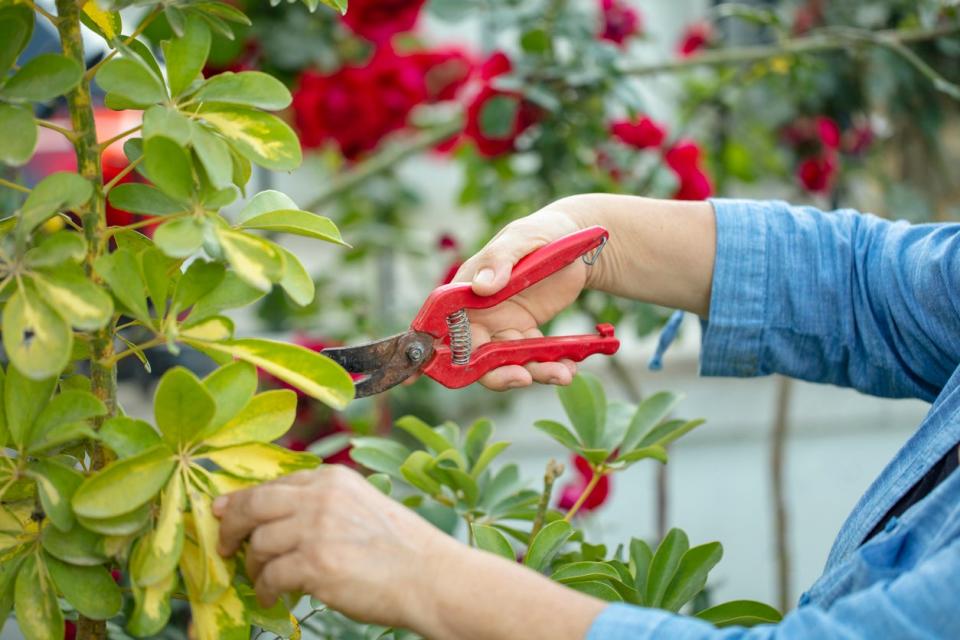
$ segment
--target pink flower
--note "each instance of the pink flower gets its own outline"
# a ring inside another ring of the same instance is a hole
[[[410,31],[416,24],[425,0],[350,0],[348,11],[342,19],[356,34],[373,42],[378,43],[389,41],[395,34]]]
[[[610,128],[611,134],[625,144],[640,150],[659,147],[663,144],[666,134],[664,126],[645,116],[634,121],[624,120],[612,123]]]
[[[713,29],[710,23],[705,21],[699,21],[690,25],[685,29],[678,47],[678,52],[681,57],[689,57],[707,46],[713,38]]]
[[[639,12],[621,0],[600,0],[603,23],[600,38],[621,45],[625,43],[627,39],[642,32],[642,19]]]
[[[561,488],[558,507],[563,510],[569,510],[578,501],[593,478],[594,473],[587,460],[575,454],[572,458],[573,467],[577,475],[575,479]],[[599,480],[577,513],[583,513],[595,510],[606,502],[610,493],[610,479],[609,475],[604,475]]]
[[[666,163],[675,174],[679,182],[678,188],[673,197],[678,200],[704,200],[712,194],[713,188],[710,178],[702,167],[702,150],[696,143],[688,140],[679,140],[671,149],[667,151],[664,157]]]
[[[815,121],[817,136],[823,146],[829,149],[837,149],[840,144],[840,127],[834,119],[827,116],[818,116]]]

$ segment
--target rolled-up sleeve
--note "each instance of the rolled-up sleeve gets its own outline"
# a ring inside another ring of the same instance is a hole
[[[811,381],[848,386],[874,395],[934,400],[960,361],[960,224],[910,225],[852,211],[823,212],[807,207],[793,207],[781,202],[713,200],[717,224],[717,249],[709,316],[705,321],[700,367],[703,375],[752,376],[779,373]]]

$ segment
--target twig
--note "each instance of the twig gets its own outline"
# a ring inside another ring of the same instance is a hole
[[[58,125],[47,120],[36,118],[35,122],[37,126],[49,129],[57,132],[61,134],[73,143],[76,141],[76,136],[74,132]]]
[[[104,193],[107,194],[124,178],[136,168],[143,160],[144,156],[140,156],[131,162],[113,178],[104,186]]]
[[[565,522],[570,522],[586,501],[590,496],[605,473],[602,468],[593,468],[591,464],[593,476],[577,500],[564,517]]]
[[[374,176],[394,167],[402,161],[432,147],[455,134],[462,128],[462,118],[456,118],[451,121],[422,132],[412,137],[403,144],[392,146],[332,178],[328,187],[310,202],[306,209],[315,211]]]
[[[122,41],[122,45],[127,46],[143,33],[150,24],[160,13],[161,9],[156,9],[150,13],[130,35]],[[89,81],[93,78],[102,66],[117,55],[119,48],[115,48],[94,65],[87,70],[85,74],[85,80]]]
[[[115,354],[108,359],[100,361],[103,366],[114,366],[121,360],[129,356],[134,355],[139,352],[140,353],[147,349],[164,344],[167,338],[162,335]]]
[[[114,136],[104,141],[99,144],[101,151],[106,149],[114,143],[122,139],[139,131],[143,128],[143,123]]]
[[[59,17],[47,11],[32,0],[26,0],[26,4],[34,11],[40,14],[48,20],[56,27],[59,23],[60,19]]]
[[[148,215],[148,217],[128,225],[108,227],[105,231],[107,238],[111,237],[124,230],[136,230],[150,225],[181,218],[191,214],[188,212],[159,216],[144,214],[135,214],[138,215]]]
[[[83,232],[83,228],[73,220],[71,216],[67,214],[61,213],[59,215],[64,222],[76,231]]]
[[[31,191],[31,189],[22,185],[16,183],[2,178],[0,178],[0,186],[6,187],[10,189],[29,194]]]
[[[531,541],[542,528],[549,505],[555,481],[564,471],[564,465],[551,458],[547,464],[544,476],[544,487],[530,534]]]

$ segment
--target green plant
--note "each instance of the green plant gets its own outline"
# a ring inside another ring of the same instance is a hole
[[[65,616],[76,617],[79,638],[105,638],[105,620],[119,616],[125,598],[109,570],[120,568],[131,597],[123,618],[128,632],[140,636],[155,634],[167,624],[172,594],[189,601],[198,638],[247,638],[252,623],[290,635],[296,628],[282,604],[266,612],[258,607],[240,569],[216,553],[217,523],[210,510],[210,500],[221,492],[319,464],[317,456],[290,452],[269,443],[290,428],[297,403],[292,390],[256,394],[257,367],[337,409],[354,396],[350,377],[327,358],[301,347],[263,340],[234,338],[232,322],[220,313],[249,304],[278,284],[300,305],[312,301],[314,286],[297,257],[260,233],[289,233],[343,245],[337,227],[327,218],[303,211],[285,195],[270,190],[255,195],[233,220],[220,213],[244,191],[254,165],[288,171],[300,164],[300,144],[286,123],[268,111],[286,108],[291,98],[285,86],[264,73],[249,72],[202,78],[212,32],[228,33],[247,18],[227,3],[194,0],[98,3],[58,0],[54,15],[29,2],[0,2],[0,161],[16,167],[33,155],[39,126],[57,130],[76,147],[78,172],[50,174],[31,189],[3,179],[0,185],[27,195],[12,216],[0,221],[0,294],[3,342],[10,365],[0,372],[0,621],[14,609],[21,632],[30,640],[63,637]],[[116,363],[156,345],[177,352],[183,344],[206,353],[222,366],[201,381],[182,367],[168,371],[157,387],[153,425],[125,415],[116,398]],[[137,31],[125,37],[119,9],[135,3],[150,11],[141,28],[162,12],[176,34],[162,45],[166,74]],[[105,92],[108,107],[143,111],[142,124],[109,141],[98,139],[89,86],[94,79]],[[50,21],[60,33],[63,53],[42,54],[18,67],[17,60],[29,41],[36,18]],[[131,165],[120,177],[103,184],[101,152],[115,141],[138,133],[123,145]],[[81,22],[101,36],[112,50],[101,62],[85,70]],[[67,97],[71,128],[34,118],[34,104]],[[123,227],[108,226],[104,212],[107,202],[152,218]],[[138,170],[151,184],[118,184],[121,177]],[[137,345],[124,335],[133,328],[152,336]],[[51,219],[60,219],[67,228],[49,232]],[[138,230],[157,223],[152,239]]]

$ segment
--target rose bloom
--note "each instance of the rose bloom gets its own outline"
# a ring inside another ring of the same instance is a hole
[[[832,152],[804,159],[797,167],[797,177],[803,188],[812,193],[827,194],[833,185],[838,169],[836,157]]]
[[[557,507],[562,510],[569,510],[580,498],[594,474],[587,460],[575,454],[572,458],[573,467],[577,475],[575,479],[561,488]],[[597,484],[582,505],[577,513],[586,513],[597,509],[607,501],[610,493],[610,477],[606,475],[601,477]]]
[[[713,35],[713,30],[711,24],[705,21],[699,21],[688,26],[683,33],[678,49],[680,57],[689,57],[707,46],[712,39]]]
[[[679,184],[673,198],[679,200],[704,200],[712,194],[713,188],[710,178],[702,167],[702,149],[695,143],[688,140],[681,140],[665,153],[665,161],[678,178]]]
[[[411,57],[422,73],[428,102],[441,102],[455,99],[468,82],[473,72],[474,63],[471,57],[465,52],[459,49],[451,47],[424,51],[414,53]]]
[[[642,20],[639,12],[621,0],[600,0],[600,4],[603,22],[600,38],[621,45],[625,43],[627,39],[642,32]]]
[[[463,133],[464,137],[473,141],[479,153],[486,158],[495,157],[514,151],[516,147],[516,138],[539,119],[539,109],[517,92],[500,90],[492,87],[491,81],[497,77],[509,72],[512,68],[510,61],[502,52],[494,53],[481,67],[479,74],[483,83],[480,89],[467,107],[467,119]],[[497,98],[505,98],[517,102],[517,107],[514,111],[513,120],[504,136],[493,136],[485,132],[481,125],[482,115],[489,102]]]
[[[611,134],[625,144],[640,150],[659,147],[663,144],[666,136],[665,127],[645,116],[634,121],[624,120],[612,123],[610,129]]]
[[[349,9],[343,20],[354,33],[375,43],[381,43],[389,41],[395,34],[410,31],[416,24],[425,0],[350,0]]]

